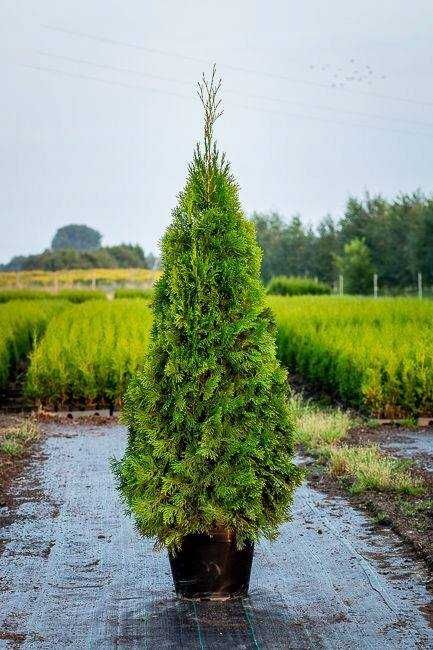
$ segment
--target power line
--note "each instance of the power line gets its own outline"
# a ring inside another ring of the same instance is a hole
[[[362,123],[347,122],[339,120],[330,119],[308,115],[301,113],[291,113],[283,111],[270,109],[259,108],[237,103],[229,102],[231,106],[236,106],[236,107],[254,111],[267,113],[315,121],[328,124],[332,124],[342,126],[371,129],[379,131],[409,135],[428,137],[433,137],[433,133],[410,131],[399,129],[384,127]]]
[[[364,128],[387,132],[427,137],[433,137],[433,134],[425,132],[417,132],[383,127],[361,123],[355,123],[323,118],[304,114],[305,113],[295,113],[245,105],[232,102],[226,102],[231,106],[261,113],[267,113],[315,121],[323,123],[359,128]],[[183,95],[173,91],[169,91],[138,85],[103,79],[99,77],[68,72],[54,68],[24,64],[15,64],[21,67],[33,70],[47,72],[56,75],[70,78],[74,78],[101,83],[105,85],[116,86],[129,89],[145,91],[179,97],[184,99],[192,100],[191,96]]]
[[[249,68],[223,63],[218,63],[219,66],[238,72],[263,76],[266,77],[310,86],[323,88],[350,94],[356,94],[406,103],[423,106],[433,106],[433,101],[418,100],[411,98],[383,94],[370,91],[355,90],[351,90],[344,88],[338,88],[329,84],[303,79],[298,79],[277,73]],[[66,34],[75,37],[84,38],[102,43],[130,48],[151,53],[170,57],[179,58],[193,62],[207,65],[211,65],[210,61],[202,58],[168,51],[155,48],[151,48],[138,44],[126,42],[68,29],[46,24],[41,24],[42,28],[49,30]]]
[[[21,64],[15,64],[20,67],[33,70],[47,72],[66,77],[93,81],[107,85],[116,86],[136,90],[143,90],[163,94],[174,96],[190,100],[190,96],[180,94],[173,91],[166,91],[150,87],[139,86],[137,85],[103,79],[93,76],[67,72],[59,69],[20,63]]]
[[[35,50],[39,55],[59,60],[89,65],[97,68],[109,70],[117,72],[134,74],[134,75],[166,82],[171,82],[189,86],[190,87],[194,85],[194,82],[190,82],[185,80],[181,80],[171,77],[166,77],[125,67],[114,66],[95,62],[90,60],[60,55],[42,50]]]
[[[282,103],[302,107],[300,108],[314,109],[331,112],[383,120],[383,121],[398,122],[420,127],[433,128],[433,123],[428,123],[392,116],[388,116],[360,111],[349,110],[314,104],[307,104],[279,97],[265,95],[246,93],[234,90],[225,89],[226,93],[233,94],[248,98]],[[131,74],[145,78],[149,78],[161,81],[182,84],[190,87],[194,84],[192,82],[171,77],[166,77],[149,73],[126,67],[122,67],[99,63],[91,60],[67,56],[41,50],[35,50],[39,55],[58,60],[88,65],[101,69]]]

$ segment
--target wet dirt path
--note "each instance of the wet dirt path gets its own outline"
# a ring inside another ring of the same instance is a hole
[[[429,428],[411,429],[400,428],[394,429],[384,428],[383,431],[379,430],[375,436],[371,436],[372,440],[377,442],[383,450],[393,455],[414,460],[418,462],[425,469],[433,473],[433,429]]]
[[[428,578],[423,564],[405,555],[399,540],[390,533],[382,535],[371,530],[364,517],[340,499],[329,498],[305,486],[297,494],[294,522],[283,527],[282,534],[274,544],[260,543],[254,560],[250,598],[234,604],[180,603],[173,596],[169,565],[165,553],[155,554],[149,541],[141,539],[124,515],[108,467],[108,458],[121,454],[125,443],[125,430],[118,426],[96,427],[51,425],[42,447],[43,458],[36,458],[26,473],[14,484],[14,506],[1,508],[3,549],[0,559],[0,648],[49,649],[62,648],[151,648],[225,648],[297,648],[425,648],[433,646],[433,633],[425,614],[431,599],[425,587]]]

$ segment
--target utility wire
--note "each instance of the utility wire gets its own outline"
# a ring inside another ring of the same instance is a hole
[[[168,95],[174,96],[190,100],[190,96],[181,94],[173,91],[167,91],[154,88],[141,86],[137,85],[103,79],[94,76],[68,72],[54,68],[52,68],[27,64],[15,64],[19,67],[38,71],[42,71],[66,77],[93,81],[108,85],[126,88],[136,90],[143,90]]]
[[[181,84],[182,85],[188,85],[191,89],[196,83],[185,80],[182,80],[171,77],[167,77],[133,69],[127,67],[111,66],[113,65],[99,63],[91,60],[61,55],[43,50],[35,50],[36,53],[42,56],[52,58],[58,60],[89,65],[101,69],[111,70],[112,71],[131,74],[145,78],[149,78],[161,81]]]
[[[282,74],[249,68],[223,63],[218,63],[219,66],[238,72],[263,76],[266,77],[310,86],[324,88],[351,94],[356,94],[394,101],[423,106],[433,106],[433,101],[417,100],[412,98],[396,96],[379,93],[372,91],[363,91],[359,89],[354,89],[338,88],[329,84],[303,79],[293,78]],[[144,46],[140,44],[131,43],[108,38],[47,24],[41,24],[42,28],[56,32],[63,33],[75,37],[84,38],[102,43],[130,48],[151,53],[170,57],[179,58],[201,64],[211,65],[211,62],[206,59],[197,57]]]
[[[396,129],[361,123],[346,122],[339,120],[329,119],[313,116],[302,113],[294,113],[283,111],[251,106],[232,102],[227,102],[227,104],[240,108],[261,113],[266,113],[280,115],[295,118],[305,119],[330,124],[359,128],[364,128],[387,132],[427,137],[433,137],[433,134],[426,132],[419,132]],[[105,85],[116,86],[129,89],[145,91],[179,97],[183,99],[191,100],[192,96],[170,91],[164,90],[138,85],[109,80],[94,76],[68,72],[54,68],[24,64],[15,64],[20,67],[36,71],[41,71],[64,77],[81,79],[101,83]]]
[[[405,123],[414,126],[433,128],[433,123],[429,123],[397,117],[358,111],[336,108],[328,106],[313,104],[307,104],[279,97],[258,94],[244,93],[240,91],[232,90],[224,88],[224,92],[236,95],[250,99],[255,99],[282,103],[308,109],[314,109],[331,112],[335,112],[353,116],[364,117],[386,121]],[[43,50],[35,50],[39,55],[57,60],[88,65],[101,69],[131,74],[145,78],[149,78],[161,81],[180,84],[191,87],[195,84],[192,82],[171,77],[166,77],[149,73],[126,67],[121,67],[104,64],[85,59],[61,55]]]

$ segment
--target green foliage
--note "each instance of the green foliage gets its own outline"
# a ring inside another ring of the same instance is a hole
[[[256,229],[258,243],[264,252],[262,267],[262,276],[264,281],[268,281],[275,275],[314,275],[314,257],[312,253],[312,247],[314,243],[314,234],[312,230],[304,227],[299,216],[294,216],[287,224],[276,212],[269,215],[261,213],[254,213],[251,218]]]
[[[372,197],[366,193],[364,200],[352,198],[348,201],[343,219],[340,225],[342,247],[354,239],[362,239],[371,253],[372,262],[377,271],[381,288],[398,288],[416,287],[417,273],[422,271],[425,284],[433,283],[433,267],[430,247],[433,210],[433,198],[427,198],[420,193],[410,195],[402,195],[390,202],[379,196]]]
[[[368,193],[362,199],[350,198],[347,203],[343,217],[338,221],[327,215],[315,230],[301,223],[296,216],[287,222],[279,214],[253,214],[252,219],[256,226],[259,243],[263,249],[264,255],[262,273],[265,282],[275,275],[294,275],[316,277],[330,285],[336,280],[339,272],[336,263],[339,257],[344,256],[344,246],[354,240],[362,240],[369,252],[372,266],[378,274],[379,291],[383,293],[416,293],[418,271],[422,273],[424,286],[431,288],[433,281],[433,197],[427,197],[418,192],[412,195],[402,195],[389,202],[380,196],[371,197]],[[372,280],[364,287],[367,294],[372,293]]]
[[[303,401],[298,397],[293,397],[291,401],[291,406],[295,422],[295,442],[314,455],[323,455],[327,456],[329,452],[329,448],[343,440],[353,423],[348,414],[340,409],[326,410],[319,409],[316,405]]]
[[[46,405],[60,405],[77,402],[90,406],[99,403],[119,404],[131,376],[142,365],[147,345],[152,319],[151,311],[144,301],[132,300],[109,301],[94,301],[71,307],[52,320],[43,339],[32,354],[30,367],[27,375],[26,392],[29,397],[40,399]]]
[[[398,459],[382,454],[378,446],[373,444],[366,446],[351,446],[329,447],[329,470],[335,477],[349,477],[353,480],[350,489],[351,493],[358,494],[370,490],[413,495],[420,495],[426,492],[426,486],[420,478],[414,476],[410,470],[411,462],[407,460]]]
[[[73,249],[46,250],[40,254],[14,257],[9,263],[0,267],[4,270],[9,271],[31,270],[54,271],[69,269],[83,269],[102,268],[106,269],[125,268],[155,268],[155,257],[150,253],[147,257],[140,246],[136,245],[122,244],[122,245],[82,251]]]
[[[210,86],[205,80],[200,88],[205,110],[204,148],[198,146],[189,169],[187,181],[162,242],[163,275],[155,288],[153,328],[144,370],[132,380],[125,397],[124,418],[129,427],[129,443],[124,459],[114,464],[122,494],[142,533],[157,538],[159,545],[175,549],[186,534],[208,533],[221,528],[235,531],[239,545],[260,535],[275,536],[278,526],[287,519],[294,489],[300,482],[302,473],[293,463],[293,426],[286,400],[286,375],[277,362],[275,352],[275,330],[272,316],[264,303],[265,293],[260,281],[260,251],[256,243],[254,228],[241,212],[237,187],[224,156],[219,154],[212,140],[212,127],[220,112],[213,78]]]
[[[359,409],[379,417],[405,418],[412,423],[417,416],[433,414],[433,355],[431,351],[431,333],[433,325],[433,303],[411,299],[376,299],[309,296],[289,298],[269,296],[267,300],[277,318],[279,357],[292,370],[314,385],[323,388]],[[80,384],[79,369],[86,366],[86,357],[93,357],[92,347],[96,339],[104,351],[104,359],[130,357],[130,368],[139,368],[147,340],[141,339],[131,346],[130,341],[136,334],[130,334],[136,326],[136,317],[130,309],[122,313],[121,336],[117,339],[112,332],[111,302],[98,300],[97,332],[93,321],[95,312],[90,307],[79,312],[77,317],[62,317],[59,329],[53,324],[49,341],[42,340],[37,353],[39,372],[45,367],[46,378],[37,380],[38,397],[45,402],[67,401],[74,391],[73,384]],[[93,367],[89,360],[90,366],[85,372],[87,379],[81,383],[76,398],[90,405],[97,394],[100,399],[109,399],[111,375],[107,371],[92,378]],[[19,319],[20,305],[26,305],[25,300],[0,306],[0,313],[7,313]],[[21,349],[19,330],[12,329],[14,343],[6,346],[8,353]],[[24,352],[19,352],[17,358],[25,357],[32,344],[30,330],[25,327]],[[151,314],[146,310],[146,323],[139,336],[148,336]],[[133,300],[137,304],[149,304],[144,300]],[[121,391],[119,387],[115,398],[120,401]],[[6,329],[3,324],[1,331],[6,339]],[[133,303],[126,299],[115,303]],[[74,322],[72,339],[69,329]],[[90,341],[83,344],[89,333]],[[100,358],[99,365],[106,363]],[[62,302],[55,300],[50,304]]]
[[[40,432],[35,422],[31,419],[27,419],[14,426],[11,426],[4,430],[0,436],[0,452],[6,455],[14,457],[21,457],[26,451],[31,443],[38,439]]]
[[[148,300],[152,299],[154,295],[154,290],[151,288],[147,289],[131,288],[120,288],[115,291],[114,296],[115,299],[122,299],[126,298],[129,299],[136,298]]]
[[[337,225],[332,217],[328,214],[319,224],[310,249],[312,264],[311,274],[317,277],[322,281],[330,285],[336,280],[336,269],[335,262],[336,256],[341,252],[341,235]]]
[[[267,282],[275,275],[286,273],[288,267],[286,250],[287,238],[287,225],[279,214],[275,213],[268,214],[258,213],[254,212],[251,219],[255,226],[257,241],[263,252],[261,272],[263,280]]]
[[[86,290],[66,289],[62,289],[55,295],[59,298],[70,302],[76,304],[82,304],[80,303],[96,300],[107,300],[107,295],[103,291],[97,290]]]
[[[26,301],[31,300],[50,300],[57,297],[57,294],[53,294],[45,291],[28,289],[8,289],[0,291],[0,303],[7,303],[13,300],[22,300]]]
[[[6,386],[12,372],[17,366],[19,362],[25,359],[35,343],[42,335],[50,319],[58,312],[65,308],[65,304],[61,301],[13,301],[0,306],[0,387]]]
[[[362,493],[368,490],[401,494],[422,495],[426,492],[426,484],[412,472],[412,463],[405,459],[397,459],[382,453],[378,446],[373,444],[355,446],[343,443],[350,429],[355,423],[347,413],[338,409],[322,411],[313,403],[304,401],[297,395],[293,395],[290,404],[295,423],[295,441],[314,457],[318,457],[329,473],[342,480],[352,494]],[[429,499],[418,503],[416,513],[411,512],[418,515],[432,503]],[[376,517],[377,522],[384,521],[385,513],[381,512]],[[408,508],[414,508],[413,504],[407,504]]]
[[[303,295],[307,294],[316,295],[330,294],[330,287],[323,283],[315,281],[309,278],[280,276],[277,276],[272,278],[267,287],[268,294],[275,295],[291,296],[298,295]]]
[[[433,302],[407,298],[364,298],[314,297],[285,298],[275,296],[268,299],[277,319],[279,356],[288,367],[314,385],[324,388],[345,401],[374,415],[384,417],[420,416],[433,413],[433,357],[432,346]]]
[[[342,256],[336,259],[336,265],[344,279],[344,289],[345,293],[354,294],[368,294],[373,292],[373,275],[375,271],[372,262],[370,252],[365,243],[364,240],[355,238],[345,245]]]
[[[90,251],[100,248],[102,236],[98,231],[85,225],[72,224],[62,227],[57,230],[52,242],[51,246],[53,250],[67,249],[71,249],[79,251]]]
[[[22,289],[9,289],[0,291],[0,303],[6,303],[15,300],[41,300],[45,301],[50,300],[65,300],[74,303],[81,303],[89,300],[102,299],[107,299],[106,294],[101,291],[97,291],[66,289],[60,291],[56,293],[42,290]]]
[[[147,257],[140,245],[122,244],[115,246],[107,247],[104,249],[110,257],[111,256],[115,261],[118,268],[153,268],[154,264],[154,256],[150,253]]]

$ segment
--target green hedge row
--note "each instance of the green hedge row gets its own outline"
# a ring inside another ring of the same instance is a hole
[[[270,280],[267,288],[268,294],[273,295],[291,296],[311,294],[312,295],[323,295],[330,294],[330,287],[327,285],[309,278],[280,276],[276,276]]]
[[[63,289],[55,293],[42,290],[22,289],[9,289],[0,291],[0,303],[6,303],[15,300],[22,300],[26,301],[33,300],[62,300],[77,304],[91,300],[106,300],[107,296],[104,292],[97,290],[85,290]]]
[[[138,300],[117,300],[110,302],[96,301],[70,307],[52,320],[42,340],[31,356],[31,363],[27,376],[26,395],[41,400],[44,404],[57,406],[77,402],[91,406],[97,403],[119,404],[131,376],[143,363],[152,321],[152,313],[146,302]]]
[[[280,358],[290,369],[308,382],[325,389],[345,402],[377,416],[394,417],[433,415],[433,302],[414,299],[390,299],[323,297],[306,297],[295,298],[269,297],[269,303],[275,314],[278,328],[278,345]]]
[[[131,288],[120,288],[115,291],[114,296],[115,299],[129,299],[136,298],[148,300],[152,300],[155,291],[151,288],[147,289]]]
[[[13,371],[21,361],[25,359],[35,344],[42,336],[51,318],[66,307],[67,303],[60,301],[31,301],[27,302],[21,301],[10,302],[4,305],[0,305],[0,387],[4,388],[7,384]]]

